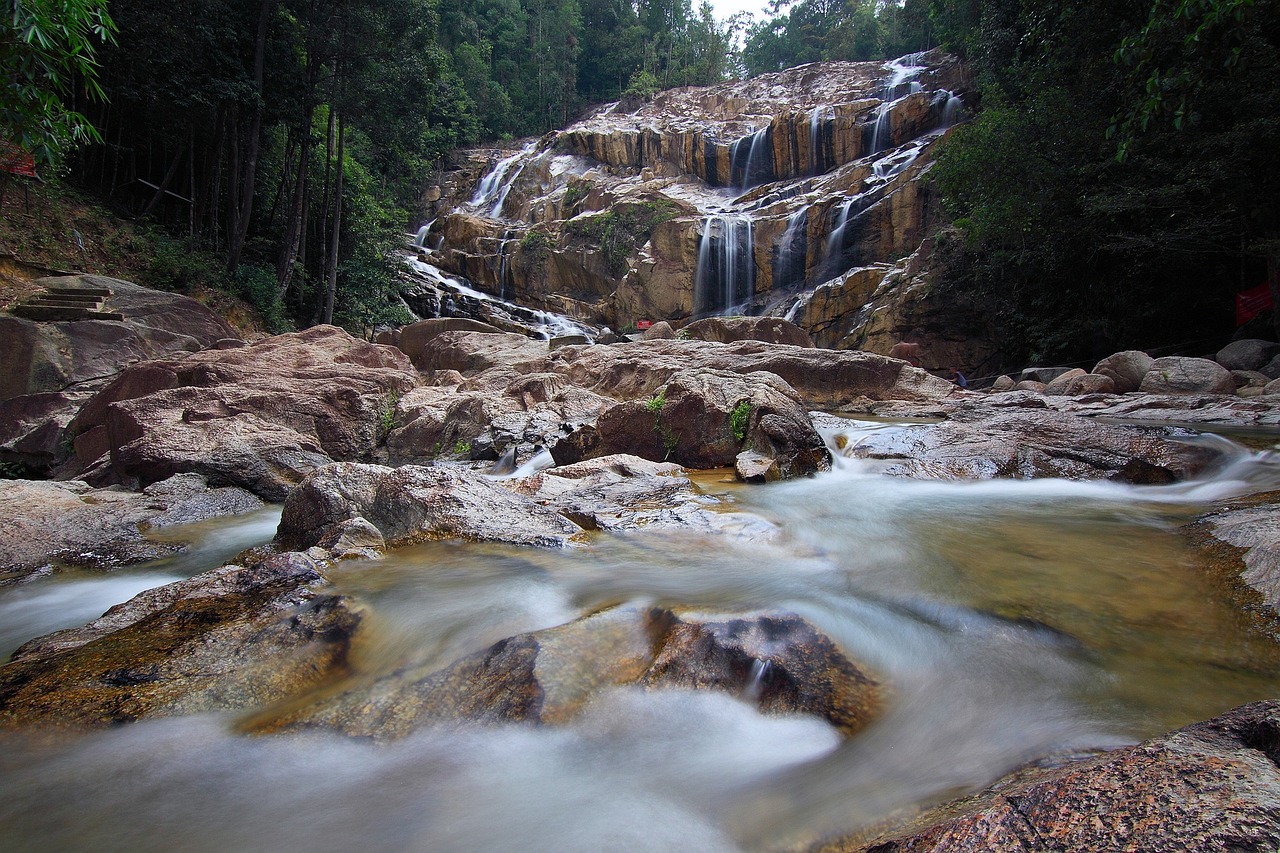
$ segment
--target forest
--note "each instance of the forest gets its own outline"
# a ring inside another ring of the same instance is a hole
[[[859,0],[776,0],[761,21],[741,16],[723,22],[690,0],[199,0],[179,5],[146,0],[15,0],[0,27],[0,55],[10,79],[0,107],[0,134],[131,217],[154,223],[182,249],[214,256],[231,287],[256,304],[273,330],[331,320],[356,330],[405,319],[395,305],[395,248],[410,225],[423,181],[452,148],[542,134],[572,120],[594,104],[829,59],[876,60],[939,45],[962,56],[971,67],[973,117],[946,140],[934,177],[956,238],[945,244],[947,286],[984,296],[1013,351],[1031,360],[1083,358],[1118,347],[1184,347],[1223,331],[1205,319],[1230,316],[1235,292],[1272,281],[1280,252],[1277,167],[1280,21],[1273,0]]]

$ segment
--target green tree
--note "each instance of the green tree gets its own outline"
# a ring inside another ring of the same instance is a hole
[[[100,99],[104,95],[98,82],[97,47],[112,40],[116,26],[107,11],[107,0],[9,0],[0,19],[0,65],[4,88],[0,89],[0,144],[15,145],[34,156],[38,163],[57,165],[69,149],[101,138],[88,119],[76,107],[81,96]]]

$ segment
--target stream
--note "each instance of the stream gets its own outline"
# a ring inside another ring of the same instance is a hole
[[[571,851],[768,850],[877,821],[893,810],[972,792],[1024,761],[1127,744],[1280,692],[1280,647],[1234,608],[1220,584],[1203,572],[1179,528],[1224,497],[1280,487],[1272,456],[1236,448],[1227,464],[1201,482],[1160,488],[1057,480],[944,483],[885,478],[864,463],[839,458],[835,471],[808,479],[752,488],[725,481],[723,471],[695,475],[700,488],[779,526],[772,542],[750,544],[668,532],[598,537],[590,548],[562,552],[443,541],[396,551],[383,561],[346,561],[330,572],[336,585],[368,608],[353,654],[356,670],[369,675],[412,663],[442,666],[512,634],[555,626],[614,603],[675,605],[713,614],[775,608],[799,613],[890,688],[883,716],[848,742],[818,718],[763,716],[738,696],[622,687],[602,693],[570,726],[439,726],[384,746],[320,733],[247,737],[231,715],[148,721],[76,738],[0,734],[0,832],[6,851]],[[229,521],[178,562],[98,577],[63,577],[0,591],[0,655],[33,635],[84,621],[140,589],[215,566],[237,547],[270,538],[270,514]]]

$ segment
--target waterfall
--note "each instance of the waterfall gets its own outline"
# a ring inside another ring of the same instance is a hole
[[[891,113],[894,102],[902,96],[922,91],[922,85],[913,79],[926,69],[921,63],[923,54],[916,53],[904,56],[889,62],[886,67],[892,72],[881,95],[881,104],[877,109],[870,153],[874,154],[886,149],[892,145],[892,130]],[[906,84],[906,92],[899,91]]]
[[[470,202],[472,207],[485,211],[490,218],[500,218],[503,205],[513,185],[527,163],[527,157],[534,149],[534,143],[528,143],[518,152],[499,161],[482,180]],[[518,162],[521,166],[511,175],[512,170]]]
[[[810,173],[816,175],[822,173],[825,167],[825,159],[823,155],[821,141],[821,125],[824,120],[829,121],[835,118],[834,107],[818,105],[811,110],[809,127],[810,137]]]
[[[730,147],[731,170],[730,177],[731,186],[741,192],[772,179],[774,169],[772,161],[772,153],[768,139],[770,126],[766,126],[748,136],[736,140]]]
[[[947,90],[940,90],[935,98],[935,104],[941,102],[942,104],[938,130],[944,130],[954,125],[958,121],[960,113],[964,106],[962,99]],[[945,101],[941,100],[945,97]]]
[[[695,272],[695,312],[702,314],[724,313],[748,300],[754,293],[753,223],[749,216],[742,214],[709,215],[704,223]]]
[[[791,215],[778,247],[777,260],[772,284],[775,289],[804,281],[806,273],[807,249],[806,229],[808,222],[808,215],[810,207],[806,205]]]

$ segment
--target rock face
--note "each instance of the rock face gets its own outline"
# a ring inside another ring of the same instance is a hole
[[[813,847],[824,853],[935,851],[1097,851],[1138,850],[1156,853],[1207,853],[1211,851],[1273,851],[1280,845],[1280,768],[1280,703],[1272,701],[1249,704],[1221,716],[1139,744],[1053,770],[1030,771],[1001,781],[984,793],[917,818],[909,826],[885,832],[873,838],[847,838]]]
[[[330,727],[350,735],[383,739],[401,738],[432,722],[461,720],[520,721],[554,724],[570,721],[593,694],[606,687],[634,684],[727,691],[757,704],[764,712],[812,714],[823,717],[846,734],[852,734],[872,719],[882,703],[881,685],[843,656],[827,638],[793,614],[750,615],[718,621],[704,621],[662,610],[611,609],[556,628],[510,637],[438,671],[402,670],[363,686],[262,724],[264,730]]]
[[[210,489],[201,475],[177,475],[136,493],[110,489],[93,489],[82,482],[0,481],[0,513],[8,520],[0,532],[0,585],[64,566],[109,569],[159,558],[182,549],[182,542],[149,540],[142,531],[251,511],[263,507],[261,500],[243,489],[232,487]]]
[[[351,636],[360,619],[344,598],[329,591],[317,564],[303,554],[278,554],[249,567],[226,566],[188,580],[144,592],[82,628],[60,632],[26,643],[0,671],[0,726],[106,726],[143,718],[256,708],[307,690],[345,668]]]
[[[680,320],[724,313],[768,314],[793,319],[824,347],[888,349],[913,323],[928,324],[944,316],[932,310],[920,263],[902,269],[912,285],[880,287],[893,262],[914,254],[938,223],[927,174],[932,148],[963,108],[966,74],[955,59],[934,50],[887,63],[817,63],[744,81],[664,92],[645,104],[609,104],[569,127],[516,149],[463,153],[436,206],[421,260],[493,295],[621,330],[648,320]],[[945,343],[946,358],[965,351],[956,364],[978,363],[983,359],[961,341],[974,337],[966,330]],[[862,312],[877,290],[882,298],[875,311]]]
[[[370,459],[386,431],[397,399],[416,385],[419,376],[399,349],[365,343],[332,326],[319,326],[299,333],[277,336],[248,347],[201,352],[182,359],[151,361],[125,371],[87,403],[66,429],[74,438],[75,458],[67,474],[80,474],[93,483],[119,482],[144,486],[181,472],[197,472],[214,483],[242,485],[269,500],[281,500],[308,471],[335,460]]]
[[[235,331],[205,306],[187,297],[141,287],[122,280],[90,275],[69,275],[36,280],[35,285],[73,292],[88,292],[103,303],[100,311],[71,310],[72,319],[45,322],[0,314],[0,412],[0,460],[41,473],[66,458],[64,430],[79,408],[102,384],[133,363],[202,350],[234,337]]]

